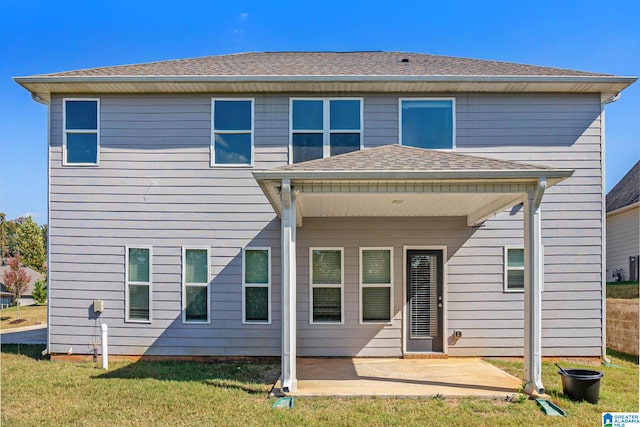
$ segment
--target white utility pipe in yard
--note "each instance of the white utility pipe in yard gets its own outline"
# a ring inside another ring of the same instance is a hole
[[[107,334],[108,328],[107,324],[103,323],[101,325],[101,342],[102,368],[106,370],[108,367],[108,341]]]

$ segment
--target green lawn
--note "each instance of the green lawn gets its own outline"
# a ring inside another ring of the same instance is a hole
[[[0,330],[29,326],[47,323],[47,305],[31,305],[29,306],[20,306],[19,313],[21,321],[16,323],[17,317],[17,309],[15,306],[0,310]]]
[[[630,299],[635,299],[639,298],[639,286],[638,282],[608,282],[606,288],[606,294],[607,298]]]
[[[36,357],[43,347],[22,345],[18,354],[18,346],[2,346],[1,388],[2,426],[93,425],[226,426],[271,426],[288,425],[369,426],[373,425],[432,426],[504,426],[540,425],[559,426],[601,426],[600,418],[603,411],[638,411],[638,364],[617,358],[612,361],[621,367],[597,367],[604,372],[599,404],[570,402],[561,396],[560,379],[553,364],[544,362],[543,379],[552,397],[570,416],[566,418],[546,417],[532,400],[512,404],[504,401],[465,398],[461,399],[313,398],[296,398],[294,409],[272,409],[274,400],[266,397],[272,382],[279,374],[278,364],[204,364],[181,362],[112,362],[107,373],[93,363],[37,361]],[[521,376],[522,363],[491,360],[493,364]],[[564,363],[568,367],[579,367],[575,364]]]

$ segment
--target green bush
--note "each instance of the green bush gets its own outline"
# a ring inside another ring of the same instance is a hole
[[[37,280],[34,285],[34,289],[33,290],[32,295],[34,299],[37,304],[45,304],[47,301],[47,287],[45,283],[39,280]]]

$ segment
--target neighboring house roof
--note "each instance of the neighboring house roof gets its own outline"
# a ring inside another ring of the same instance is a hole
[[[71,93],[236,92],[346,92],[387,91],[423,92],[432,91],[457,92],[600,92],[603,100],[613,96],[635,81],[635,77],[623,77],[598,73],[486,60],[401,52],[373,52],[255,52],[86,69],[14,78],[17,82],[41,99],[48,100],[51,93]]]
[[[30,277],[28,288],[24,295],[32,295],[33,289],[35,282],[44,278],[42,274],[28,267],[24,267],[27,271],[27,273]],[[11,294],[7,289],[3,283],[5,270],[6,271],[11,268],[7,265],[0,265],[0,294]]]
[[[606,211],[609,212],[617,210],[636,203],[640,202],[640,161],[638,161],[606,196]]]

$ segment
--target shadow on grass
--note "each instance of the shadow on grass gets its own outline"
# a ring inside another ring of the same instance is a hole
[[[46,345],[38,344],[3,344],[0,351],[3,353],[6,353],[26,356],[36,360],[43,360],[42,352],[46,349]]]
[[[139,361],[127,365],[121,368],[96,376],[95,379],[152,379],[163,381],[198,382],[220,388],[235,389],[252,394],[266,394],[279,376],[280,364],[266,363],[207,363],[172,361]]]
[[[615,357],[635,364],[638,365],[639,363],[639,356],[629,354],[621,352],[608,348],[607,349],[607,355]]]

